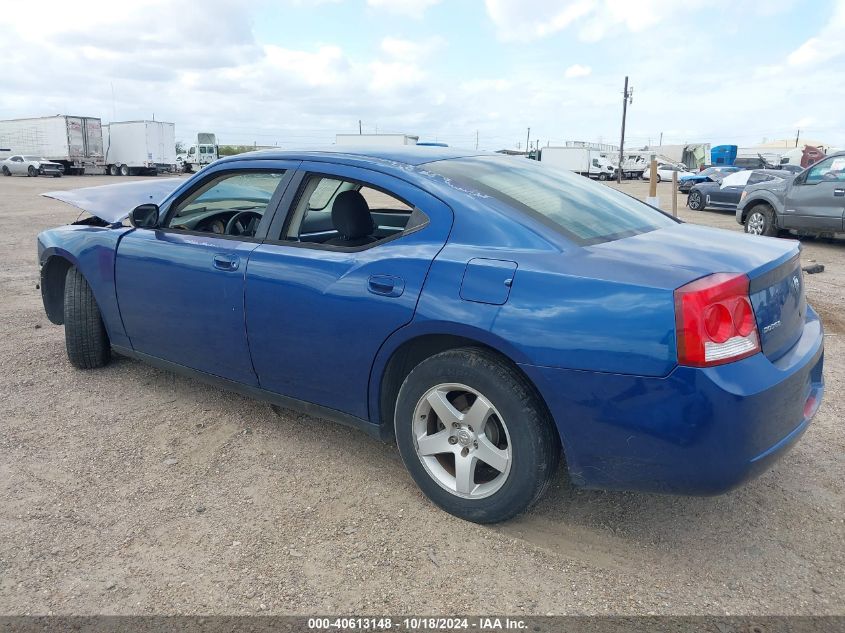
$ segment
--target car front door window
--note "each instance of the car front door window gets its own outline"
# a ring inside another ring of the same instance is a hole
[[[172,230],[200,232],[234,236],[253,237],[266,211],[271,199],[285,175],[284,171],[259,172],[253,170],[245,173],[226,174],[208,181],[177,204],[164,223],[164,227]]]
[[[824,181],[833,182],[841,182],[845,181],[845,156],[832,157],[818,163],[809,170],[806,179],[807,184],[819,183]]]

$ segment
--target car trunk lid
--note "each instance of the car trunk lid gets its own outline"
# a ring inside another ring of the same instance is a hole
[[[588,247],[592,253],[627,262],[632,269],[640,269],[646,261],[653,273],[649,275],[651,282],[662,285],[671,284],[676,288],[712,273],[745,273],[749,278],[749,297],[753,306],[763,353],[771,360],[777,359],[790,349],[800,337],[806,315],[806,306],[800,262],[800,246],[798,241],[745,235],[741,233],[690,224],[679,225]]]
[[[801,335],[806,315],[806,301],[799,254],[795,255],[779,265],[750,279],[749,294],[754,311],[763,352],[772,360],[779,358],[797,342]]]

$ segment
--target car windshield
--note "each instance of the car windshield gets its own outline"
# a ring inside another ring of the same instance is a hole
[[[451,180],[465,188],[472,189],[517,209],[541,218],[579,245],[595,244],[638,234],[675,224],[675,220],[655,209],[627,195],[568,171],[552,168],[530,159],[484,156],[433,162],[425,166],[427,170]]]

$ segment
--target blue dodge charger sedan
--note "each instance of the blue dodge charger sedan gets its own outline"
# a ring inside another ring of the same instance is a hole
[[[207,380],[226,388],[353,426],[397,443],[407,469],[423,492],[445,511],[475,522],[501,522],[528,508],[542,497],[562,457],[574,484],[587,487],[695,494],[721,493],[760,473],[799,438],[816,412],[823,395],[823,329],[818,316],[806,302],[797,243],[685,224],[607,186],[524,159],[437,147],[252,153],[220,160],[188,179],[144,181],[45,194],[89,211],[90,217],[38,235],[44,308],[51,322],[65,325],[67,354],[76,368],[104,367],[114,352]]]

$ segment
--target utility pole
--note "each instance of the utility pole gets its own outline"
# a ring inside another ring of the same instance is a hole
[[[628,76],[625,75],[623,95],[623,108],[619,157],[619,163],[617,173],[617,183],[621,185],[622,177],[625,131],[626,122],[627,106],[629,102],[632,103],[633,86],[629,91],[628,82]]]
[[[363,134],[362,133],[362,122],[359,118],[358,124],[359,122],[359,135]]]
[[[660,132],[659,141],[659,146],[663,147],[662,146],[663,132]]]
[[[479,142],[479,132],[480,131],[476,130],[476,138],[475,149],[478,150]]]
[[[799,129],[796,134],[795,145],[796,149],[798,146],[800,134],[800,129]]]
[[[530,151],[530,141],[529,143],[530,135],[530,127],[528,127],[527,130],[526,149],[526,156]]]

